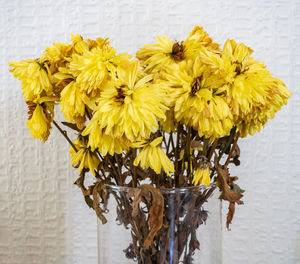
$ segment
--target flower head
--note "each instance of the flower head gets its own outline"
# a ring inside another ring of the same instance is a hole
[[[107,135],[109,135],[115,138],[120,138],[124,137],[133,142],[137,139],[142,138],[148,138],[151,132],[154,132],[158,128],[157,119],[165,119],[165,112],[168,108],[163,103],[162,94],[158,88],[151,85],[152,76],[150,75],[143,76],[138,74],[139,70],[139,61],[133,61],[124,64],[120,64],[117,68],[117,77],[110,81],[106,88],[101,92],[101,96],[99,100],[97,109],[91,121],[87,126],[84,132],[84,134],[94,133],[92,131],[96,129]]]
[[[14,68],[10,70],[13,73],[14,77],[20,79],[22,86],[22,92],[24,95],[24,99],[30,101],[38,97],[45,96],[52,96],[52,85],[49,79],[49,74],[48,76],[49,71],[47,69],[47,64],[40,63],[36,60],[27,59],[19,62],[17,61],[13,61],[9,62],[9,66]]]
[[[147,44],[137,52],[136,57],[142,62],[145,67],[146,72],[151,73],[157,72],[166,66],[175,64],[185,60],[194,59],[198,55],[200,51],[204,49],[208,49],[214,52],[219,50],[219,45],[213,42],[206,32],[201,28],[203,27],[195,26],[185,41],[180,42],[176,42],[169,39],[167,35],[163,37],[159,35],[156,39],[158,44]]]
[[[97,117],[99,113],[96,113],[90,121],[86,128],[82,133],[82,135],[86,136],[87,134],[89,137],[88,146],[93,150],[98,149],[101,154],[105,156],[109,153],[111,155],[117,154],[121,154],[124,151],[129,149],[129,146],[130,142],[125,136],[119,137],[104,133],[105,130],[100,127],[99,122]]]
[[[61,103],[62,107],[61,110],[64,114],[65,117],[67,121],[76,123],[76,124],[79,129],[83,129],[85,122],[86,118],[85,117],[85,104],[83,100],[84,95],[80,89],[79,84],[74,80],[73,80],[62,90],[61,95]]]
[[[53,119],[54,111],[54,102],[59,98],[49,97],[42,97],[44,98],[37,99],[33,101],[28,101],[26,102],[29,110],[28,112],[29,116],[26,125],[30,130],[32,138],[37,138],[44,141],[45,142],[48,138],[50,134],[51,124],[51,123]]]
[[[162,140],[163,137],[159,137],[150,142],[143,141],[141,145],[141,143],[136,144],[132,144],[132,146],[136,146],[143,147],[142,149],[134,161],[134,165],[136,166],[140,165],[143,168],[151,168],[158,174],[160,173],[162,168],[166,173],[166,174],[170,176],[170,172],[174,172],[174,165],[172,162],[163,151],[161,147],[159,145],[161,144]]]
[[[198,131],[199,136],[204,136],[208,138],[217,138],[223,136],[228,135],[233,125],[232,117],[229,106],[226,101],[227,91],[224,79],[220,76],[215,74],[206,66],[201,64],[199,56],[193,61],[183,62],[179,64],[168,67],[162,75],[170,89],[170,93],[175,94],[174,107],[175,118],[177,122],[181,122],[186,125],[191,126]]]
[[[129,60],[131,56],[126,53],[116,55],[116,50],[112,47],[107,44],[102,46],[98,46],[94,48],[89,51],[85,51],[82,55],[76,54],[73,55],[72,60],[69,65],[70,71],[77,77],[76,80],[80,85],[82,91],[89,95],[93,97],[97,95],[102,90],[106,83],[109,78],[109,73],[114,74],[118,65]]]
[[[194,174],[192,183],[195,185],[197,185],[202,184],[208,187],[210,184],[209,168],[207,167],[201,167],[197,169],[196,168],[195,174]]]
[[[71,165],[75,166],[78,165],[78,170],[81,171],[85,168],[90,170],[95,177],[95,171],[98,167],[100,163],[100,161],[96,153],[92,151],[88,148],[86,144],[86,140],[83,138],[79,139],[77,139],[73,144],[77,150],[76,152],[72,146],[70,149],[71,161]]]
[[[272,76],[263,63],[255,60],[251,56],[253,51],[242,43],[238,44],[233,40],[227,40],[223,48],[222,55],[214,54],[208,51],[202,52],[200,56],[203,63],[207,64],[214,71],[223,76],[226,81],[228,88],[228,100],[234,121],[237,125],[242,137],[260,130],[262,126],[266,123],[268,119],[273,117],[275,112],[278,111],[290,96],[291,94],[282,82]]]

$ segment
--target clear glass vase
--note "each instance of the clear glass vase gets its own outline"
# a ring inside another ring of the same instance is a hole
[[[133,188],[108,185],[106,185],[107,201],[105,206],[107,222],[105,225],[98,221],[98,236],[99,264],[125,264],[129,263],[148,264],[156,263],[173,264],[182,263],[186,264],[195,263],[221,263],[221,244],[222,240],[221,205],[218,198],[219,194],[218,190],[213,186],[208,187],[202,186],[160,190],[164,202],[163,223],[161,228],[156,234],[150,246],[145,249],[143,244],[147,236],[150,232],[151,228],[148,224],[150,209],[146,201],[141,201],[137,209],[138,213],[133,216],[133,198],[129,195]]]

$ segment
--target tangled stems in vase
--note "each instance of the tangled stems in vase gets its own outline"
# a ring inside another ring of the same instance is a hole
[[[142,211],[139,205],[142,202],[146,204],[148,229],[143,236],[136,235],[137,246],[146,249],[152,247],[159,235],[164,233],[164,219],[167,208],[160,190],[193,186],[205,186],[214,189],[218,187],[221,192],[220,199],[229,201],[229,209],[227,217],[227,228],[231,222],[235,209],[235,204],[241,204],[243,190],[236,184],[237,177],[231,177],[228,170],[229,164],[239,165],[240,150],[237,143],[239,139],[258,132],[286,103],[291,94],[282,81],[271,74],[263,63],[254,59],[252,55],[253,50],[242,43],[230,39],[225,42],[222,50],[200,26],[195,26],[184,41],[173,41],[166,36],[158,36],[156,44],[147,44],[138,51],[134,60],[128,53],[118,53],[110,44],[108,39],[99,38],[95,40],[85,39],[78,35],[71,35],[72,43],[56,43],[45,49],[40,58],[9,62],[12,74],[21,81],[24,98],[28,107],[28,119],[26,124],[34,138],[47,141],[53,123],[70,145],[71,164],[79,170],[80,176],[75,182],[80,188],[88,206],[94,209],[98,217],[105,223],[106,185],[130,187],[135,191],[122,198],[122,204],[129,203],[132,221],[136,221]],[[66,121],[62,122],[65,128],[59,123],[54,121],[54,108],[59,105]],[[88,175],[95,178],[94,185],[86,186],[86,179]],[[183,234],[181,238],[178,231],[178,240],[186,241]],[[193,203],[189,202],[186,207],[193,208]],[[138,252],[136,247],[134,253],[138,259]],[[188,252],[185,258],[190,259]],[[70,138],[68,132],[73,132]],[[119,220],[124,221],[121,215]]]

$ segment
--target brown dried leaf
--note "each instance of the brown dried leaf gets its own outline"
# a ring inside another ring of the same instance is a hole
[[[234,202],[230,202],[229,204],[228,211],[227,215],[226,228],[229,229],[229,225],[230,225],[234,216],[235,210],[235,204]]]
[[[232,192],[230,189],[229,185],[230,181],[229,173],[227,168],[223,168],[215,162],[215,166],[218,174],[217,179],[218,185],[221,191],[220,199],[226,200],[230,202],[236,202],[240,200],[243,196],[241,193]]]
[[[107,220],[103,214],[105,212],[99,205],[99,195],[102,199],[103,202],[104,196],[104,186],[105,182],[104,181],[100,181],[100,182],[95,183],[93,190],[93,207],[97,215],[102,222],[102,224],[104,224],[108,221]]]
[[[144,184],[132,190],[128,193],[128,197],[134,197],[133,204],[132,217],[137,217],[139,210],[139,203],[144,199],[149,210],[149,214],[147,223],[150,229],[150,231],[147,236],[143,244],[143,248],[147,249],[152,243],[155,236],[162,226],[163,222],[164,200],[162,195],[159,190],[148,184]]]
[[[99,207],[99,196],[101,199],[101,203],[105,203],[105,195],[104,184],[108,183],[108,181],[106,180],[97,182],[93,185],[90,185],[87,189],[84,185],[86,169],[83,169],[80,174],[79,178],[75,181],[75,183],[81,190],[84,196],[84,198],[89,207],[92,207],[95,211],[97,215],[104,225],[107,221],[103,214],[104,210]],[[93,197],[93,199],[90,198],[91,194]]]
[[[243,196],[242,192],[244,191],[238,187],[237,189],[237,185],[232,182],[238,178],[236,177],[230,177],[229,175],[228,168],[220,165],[219,164],[216,156],[215,159],[215,167],[218,175],[217,178],[217,184],[221,191],[220,199],[226,200],[230,202],[228,210],[226,226],[228,230],[231,223],[234,215],[235,209],[235,203],[239,204],[243,204],[243,201],[240,200]],[[231,191],[231,190],[235,190],[236,191]],[[235,188],[231,188],[231,186],[233,187]]]
[[[202,148],[203,147],[202,143],[198,142],[200,141],[192,140],[190,144],[191,148],[195,149],[198,148]]]

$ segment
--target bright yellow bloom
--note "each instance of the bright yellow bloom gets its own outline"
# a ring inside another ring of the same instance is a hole
[[[22,92],[24,95],[24,99],[31,101],[38,97],[42,96],[42,92],[44,92],[43,96],[52,96],[52,88],[47,71],[47,64],[40,63],[36,60],[27,59],[19,62],[17,61],[13,61],[9,62],[9,66],[14,68],[10,70],[13,73],[14,77],[20,79],[22,86]]]
[[[193,59],[198,55],[200,51],[204,49],[208,49],[214,51],[214,52],[219,50],[219,45],[213,42],[211,38],[208,35],[203,29],[203,28],[196,25],[189,35],[186,40],[181,42],[182,43],[172,41],[165,35],[164,37],[160,36],[156,38],[158,44],[147,44],[137,52],[136,57],[141,61],[143,66],[146,66],[145,70],[149,73],[153,73],[161,70],[164,66],[175,64],[180,62],[184,60]]]
[[[105,134],[101,128],[100,127],[98,122],[98,118],[99,112],[93,115],[93,117],[86,128],[82,133],[82,135],[89,135],[89,137],[88,146],[92,148],[90,149],[93,150],[98,149],[101,154],[105,156],[108,152],[110,155],[114,155],[115,153],[120,154],[124,151],[129,149],[129,140],[123,136],[124,137],[113,137],[113,136],[109,134]]]
[[[252,50],[242,43],[238,44],[233,40],[227,40],[224,46],[221,56],[212,53],[207,51],[201,53],[201,58],[202,62],[210,66],[212,70],[219,73],[225,78],[228,85],[228,102],[231,108],[235,122],[242,137],[253,134],[261,129],[269,118],[273,118],[276,111],[280,109],[282,105],[286,103],[291,94],[285,86],[279,79],[272,77],[272,74],[268,71],[263,63],[255,60],[251,56]]]
[[[85,117],[85,104],[83,100],[83,96],[79,86],[77,82],[76,81],[72,81],[62,90],[61,95],[61,106],[62,104],[61,112],[63,112],[65,117],[67,121],[76,123],[76,124],[79,129],[83,129],[85,122],[86,118]]]
[[[112,136],[114,138],[120,138],[125,137],[132,142],[140,138],[148,138],[151,132],[154,132],[158,128],[157,119],[165,119],[165,112],[167,108],[162,102],[163,99],[160,90],[155,86],[152,87],[150,82],[152,79],[152,75],[147,75],[141,79],[138,79],[139,64],[138,60],[123,64],[120,64],[117,69],[117,78],[111,81],[107,87],[101,92],[101,96],[98,102],[98,108],[93,117],[91,122],[87,126],[83,133],[86,135],[92,133],[92,130],[97,129],[97,123],[102,133]],[[94,144],[90,140],[90,145]]]
[[[100,161],[96,153],[91,151],[85,144],[85,140],[81,139],[77,139],[74,143],[73,141],[74,146],[76,147],[77,151],[74,150],[72,146],[70,149],[71,161],[71,165],[74,166],[78,165],[78,169],[80,172],[85,168],[90,170],[95,177],[95,171],[98,167],[100,163]]]
[[[108,39],[98,38],[95,40],[87,39],[83,39],[83,37],[78,34],[74,35],[72,32],[71,37],[72,45],[73,49],[73,52],[81,55],[87,51],[88,51],[96,47],[100,47],[101,48],[110,44]]]
[[[58,67],[63,66],[64,66],[66,62],[65,60],[70,58],[70,57],[72,53],[72,47],[73,46],[68,43],[60,42],[62,43],[55,43],[51,46],[47,47],[41,56],[39,61],[44,63],[49,61],[50,65],[51,73],[53,73]]]
[[[59,98],[51,97],[42,97],[44,98],[37,99],[33,101],[27,101],[27,104],[29,109],[28,114],[29,112],[29,117],[26,126],[30,129],[31,135],[33,138],[37,138],[44,141],[45,142],[48,138],[49,134],[50,136],[51,123],[53,119],[54,111],[54,102]]]
[[[195,172],[192,183],[195,185],[204,185],[208,187],[210,184],[209,168],[207,167],[208,168],[203,167],[205,168],[198,168]]]
[[[76,81],[80,84],[81,90],[85,92],[93,97],[99,94],[100,91],[104,86],[109,77],[109,73],[114,74],[117,66],[118,65],[129,60],[131,56],[125,52],[116,56],[116,50],[108,45],[101,47],[96,47],[89,51],[84,52],[82,55],[74,54],[69,66],[70,71],[72,71],[76,77],[77,75]]]
[[[267,101],[268,103],[265,105],[259,105],[251,108],[251,113],[242,118],[237,121],[237,127],[240,132],[240,137],[245,137],[249,134],[252,135],[255,133],[260,131],[263,126],[267,123],[268,119],[274,118],[276,112],[280,110],[283,105],[287,104],[287,100],[291,95],[290,91],[289,91],[281,80],[277,78],[272,78],[272,82],[269,87],[270,88],[268,92]]]
[[[271,74],[262,62],[256,61],[250,56],[253,51],[242,43],[238,44],[233,40],[227,40],[224,46],[221,56],[212,53],[207,51],[201,54],[202,62],[206,63],[212,67],[215,70],[219,72],[223,75],[230,87],[229,94],[232,99],[230,103],[234,114],[239,115],[241,114],[246,115],[251,111],[251,105],[266,104],[266,101],[269,89],[269,85],[272,78]]]
[[[156,139],[149,143],[144,142],[144,144],[140,145],[144,147],[143,148],[137,156],[134,161],[134,166],[138,166],[139,165],[143,168],[151,168],[158,174],[160,173],[162,168],[166,173],[166,174],[170,176],[170,172],[174,172],[174,165],[172,162],[163,151],[161,147],[157,145],[161,144],[163,138],[161,137],[156,138]]]
[[[31,135],[33,138],[37,138],[44,141],[44,142],[47,140],[50,133],[50,123],[45,114],[41,105],[37,105],[35,109],[31,118],[27,121],[26,126],[30,129]]]
[[[213,139],[228,135],[233,125],[232,115],[226,101],[227,89],[225,85],[224,79],[217,75],[212,74],[209,70],[207,66],[201,64],[199,57],[197,57],[194,63],[190,61],[187,63],[183,62],[179,64],[168,67],[162,77],[166,79],[166,83],[171,89],[170,93],[175,93],[177,98],[174,102],[174,108],[175,118],[177,122],[180,122],[192,127],[197,130],[200,137],[204,136]]]
[[[197,24],[189,34],[187,38],[183,43],[184,49],[185,58],[188,59],[195,59],[199,54],[202,50],[209,50],[215,53],[219,53],[220,51],[219,44],[213,42],[212,38],[204,31],[203,27],[199,27]]]

